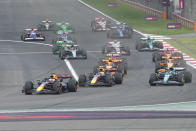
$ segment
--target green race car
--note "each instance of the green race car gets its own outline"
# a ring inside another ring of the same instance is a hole
[[[66,47],[64,46],[69,46],[73,44],[73,42],[71,40],[66,42],[64,41],[57,41],[53,44],[52,51],[54,55],[57,54],[61,53],[60,52],[60,49]]]
[[[69,24],[71,23],[66,22],[68,23],[63,22],[61,23],[56,23],[56,34],[70,33],[74,33],[75,31],[75,29]]]
[[[141,51],[154,51],[158,50],[163,49],[163,43],[159,41],[157,41],[152,38],[148,37],[149,38],[140,38],[140,39],[136,45],[136,50]]]

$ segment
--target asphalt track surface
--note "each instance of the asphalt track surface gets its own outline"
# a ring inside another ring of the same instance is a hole
[[[179,102],[190,101],[196,101],[196,84],[195,77],[196,71],[190,67],[187,68],[193,73],[193,82],[190,84],[186,84],[182,87],[178,86],[159,86],[150,88],[148,82],[150,74],[154,71],[154,65],[151,61],[153,55],[149,52],[138,52],[134,49],[135,43],[141,36],[135,33],[132,39],[122,40],[123,42],[128,43],[132,50],[132,55],[128,57],[128,74],[124,79],[123,84],[108,88],[101,87],[93,88],[79,88],[77,93],[67,93],[60,95],[30,95],[26,96],[20,92],[26,80],[35,80],[43,78],[47,76],[52,72],[61,73],[70,73],[64,61],[62,61],[55,56],[50,53],[51,47],[44,45],[38,45],[38,44],[9,41],[0,41],[0,91],[0,109],[3,110],[31,109],[70,108],[104,107],[124,106],[143,105],[159,104]],[[92,33],[90,29],[90,23],[93,18],[101,16],[100,14],[93,11],[75,0],[0,0],[0,40],[11,40],[20,41],[20,34],[24,28],[36,28],[39,22],[47,18],[56,22],[68,21],[72,23],[76,29],[75,35],[79,45],[83,48],[89,51],[87,60],[70,60],[71,64],[78,74],[91,72],[97,61],[102,55],[99,51],[104,43],[110,40],[106,38],[106,34],[103,32]],[[54,37],[53,33],[49,32],[45,34],[47,39],[44,43],[50,44],[53,37]]]

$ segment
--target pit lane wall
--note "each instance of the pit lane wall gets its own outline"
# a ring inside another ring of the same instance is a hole
[[[137,8],[146,12],[147,14],[155,16],[161,17],[164,19],[168,19],[166,18],[172,19],[176,20],[175,21],[180,23],[186,27],[196,31],[196,0],[184,0],[183,8],[180,9],[179,0],[170,0],[170,6],[168,9],[168,13],[167,15],[166,12],[166,7],[163,7],[161,3],[162,0],[150,0],[150,2],[146,2],[149,0],[117,0],[123,3],[125,3],[131,6],[132,7]],[[168,18],[167,16],[168,15]]]

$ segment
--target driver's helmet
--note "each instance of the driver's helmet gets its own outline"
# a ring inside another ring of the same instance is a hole
[[[118,40],[114,40],[114,44],[118,44],[119,41]]]
[[[114,40],[114,43],[118,43],[118,40]]]
[[[72,43],[69,48],[70,50],[74,50],[74,45]]]
[[[33,32],[34,32],[34,29],[32,27],[30,31]]]
[[[108,62],[108,66],[112,66],[113,63],[112,60],[109,60]]]
[[[148,35],[147,40],[151,40],[151,37],[149,36]]]
[[[55,79],[53,80],[58,79],[57,75],[53,73],[50,74],[50,79]]]
[[[175,69],[172,67],[170,67],[169,70],[172,71]]]
[[[49,21],[50,20],[46,19],[46,23],[49,23]]]
[[[104,72],[105,71],[103,66],[99,66],[99,70],[100,72]]]
[[[67,32],[63,32],[63,36],[67,36],[69,34]]]

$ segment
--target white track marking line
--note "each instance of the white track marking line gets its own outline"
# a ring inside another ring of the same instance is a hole
[[[76,81],[80,80],[79,79],[79,78],[77,74],[73,68],[69,60],[65,59],[64,61],[66,64],[71,73]]]
[[[93,53],[100,53],[102,51],[88,51],[86,52]]]
[[[64,61],[71,73],[76,81],[80,80],[79,79],[79,78],[76,72],[73,68],[69,60],[65,59]],[[14,42],[23,43],[27,43],[41,45],[50,46],[54,46],[52,45],[43,43],[33,42],[20,41],[10,40],[0,40],[0,41],[5,42]],[[4,53],[0,53],[1,54],[6,54]],[[25,53],[21,53],[19,54],[23,54]]]
[[[101,112],[108,111],[196,111],[196,101],[191,101],[187,102],[171,103],[165,104],[161,104],[143,105],[129,106],[125,106],[107,107],[103,107],[85,108],[71,108],[65,109],[67,108],[61,109],[27,109],[9,110],[0,110],[0,113],[14,113],[37,112],[90,112],[97,111]]]
[[[20,53],[0,53],[0,55],[18,55],[31,54],[52,54],[52,52],[22,52]]]
[[[27,43],[39,45],[54,46],[53,45],[39,42],[30,42],[24,41],[10,40],[0,40],[0,42],[9,42],[22,43],[29,44]]]

